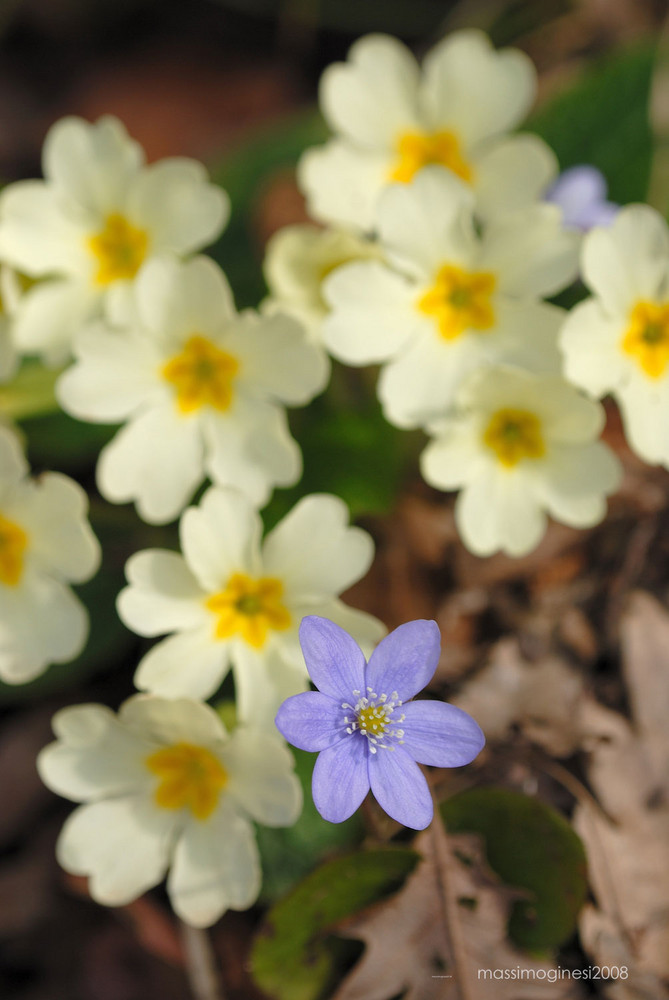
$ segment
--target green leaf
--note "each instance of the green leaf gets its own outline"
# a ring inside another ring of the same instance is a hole
[[[362,822],[358,813],[343,823],[333,824],[323,819],[314,806],[311,791],[311,778],[316,758],[315,754],[293,749],[297,774],[303,788],[304,804],[302,814],[294,826],[287,828],[258,828],[257,837],[262,861],[263,875],[262,900],[274,901],[283,895],[310,872],[326,855],[350,848],[361,840],[364,830]]]
[[[291,430],[302,448],[304,472],[298,485],[289,489],[277,490],[263,516],[268,531],[304,494],[316,492],[334,493],[347,503],[353,520],[363,515],[386,513],[392,508],[402,480],[415,456],[416,446],[424,440],[422,433],[413,434],[396,430],[384,418],[369,377],[370,373],[357,371],[334,364],[332,379],[325,396],[319,397],[310,406],[290,413]]]
[[[565,818],[551,807],[540,801],[509,790],[494,788],[479,788],[460,793],[442,804],[441,813],[450,832],[476,832],[484,838],[488,862],[495,873],[507,884],[527,890],[529,899],[516,901],[512,909],[509,922],[509,936],[517,945],[531,951],[554,950],[574,933],[578,913],[585,900],[587,891],[586,856],[581,841]]]
[[[654,56],[654,50],[646,45],[625,50],[594,65],[576,84],[547,103],[527,122],[526,127],[542,136],[556,152],[562,169],[579,164],[589,163],[599,168],[609,181],[609,199],[621,204],[646,199],[652,152],[652,137],[648,117],[648,103]]]
[[[212,179],[226,190],[231,199],[231,217],[225,231],[209,252],[224,270],[230,282],[238,308],[255,306],[266,293],[257,239],[254,235],[253,227],[256,203],[259,195],[271,177],[282,171],[294,171],[300,155],[307,147],[324,141],[328,134],[320,115],[313,110],[267,128],[241,146],[227,154],[220,166],[213,171]]]
[[[252,973],[259,986],[277,1000],[319,1000],[335,983],[339,952],[335,944],[327,939],[327,932],[334,924],[397,891],[420,859],[420,855],[408,849],[392,848],[380,848],[354,854],[329,862],[310,875],[287,896],[270,910],[252,949],[251,958]]]

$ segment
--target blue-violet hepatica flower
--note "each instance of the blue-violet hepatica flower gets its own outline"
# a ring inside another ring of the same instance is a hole
[[[557,179],[546,194],[546,200],[560,206],[563,211],[563,221],[565,226],[577,228],[585,232],[596,226],[609,226],[617,214],[620,206],[607,200],[607,182],[601,171],[590,165],[578,165],[565,170]]]
[[[472,761],[484,746],[484,736],[478,724],[464,711],[442,701],[410,700],[432,679],[440,654],[440,632],[435,621],[419,620],[403,624],[382,640],[366,663],[363,653],[348,633],[325,617],[307,616],[300,626],[300,641],[310,676],[318,690],[298,694],[284,701],[276,717],[277,728],[293,746],[319,754],[313,772],[312,789],[315,806],[325,819],[338,824],[353,815],[370,789],[383,809],[397,821],[412,829],[424,829],[432,820],[433,806],[430,790],[418,764],[446,767],[462,766]]]

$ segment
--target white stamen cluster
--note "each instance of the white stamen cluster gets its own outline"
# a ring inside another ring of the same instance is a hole
[[[392,750],[396,747],[382,740],[391,739],[399,744],[403,744],[404,730],[399,728],[390,728],[391,721],[401,723],[406,718],[404,714],[395,720],[391,720],[394,710],[402,705],[397,692],[392,692],[390,696],[384,693],[379,695],[368,686],[365,696],[358,690],[354,690],[355,704],[342,703],[342,708],[354,713],[353,717],[344,716],[347,734],[358,732],[368,740],[370,753],[375,754],[379,748]]]

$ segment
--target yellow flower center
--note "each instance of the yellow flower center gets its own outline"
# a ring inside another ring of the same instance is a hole
[[[529,411],[511,408],[505,408],[496,412],[492,417],[483,435],[483,443],[495,453],[500,463],[507,468],[513,468],[524,459],[538,459],[544,456],[546,450],[539,418]]]
[[[396,146],[397,159],[389,174],[389,180],[401,183],[409,183],[420,169],[430,164],[436,164],[446,167],[468,183],[472,181],[473,173],[471,165],[463,158],[458,137],[452,131],[439,131],[434,133],[406,132],[399,136]]]
[[[188,339],[181,353],[173,357],[162,367],[161,372],[164,379],[175,387],[177,407],[181,413],[188,414],[206,405],[220,411],[225,411],[231,406],[233,395],[233,381],[240,368],[238,360],[218,347],[205,337],[195,334]]]
[[[215,637],[219,640],[238,635],[254,648],[259,649],[265,645],[270,630],[283,631],[291,626],[291,615],[281,600],[284,588],[280,580],[270,577],[253,578],[241,572],[235,572],[229,579],[225,589],[207,599],[204,606],[216,616]]]
[[[357,721],[359,729],[374,736],[382,736],[386,731],[389,725],[388,710],[382,705],[375,705],[370,707],[362,708],[357,715]]]
[[[17,586],[20,582],[24,566],[24,553],[28,544],[28,537],[25,531],[18,525],[0,515],[0,582],[8,586]]]
[[[205,820],[212,814],[218,803],[220,793],[227,783],[228,775],[218,759],[206,748],[184,742],[180,742],[152,753],[145,761],[148,770],[160,779],[154,794],[154,801],[161,808],[173,810],[188,808],[196,819]]]
[[[117,280],[134,278],[145,259],[148,247],[148,235],[142,230],[135,227],[120,213],[112,213],[106,217],[104,228],[98,233],[87,238],[87,246],[97,261],[98,267],[94,279],[96,284],[105,286]]]
[[[669,304],[640,301],[634,307],[631,313],[629,324],[622,341],[622,350],[635,359],[646,375],[656,379],[663,376],[669,363]]]
[[[438,271],[434,285],[418,299],[417,307],[420,311],[435,319],[441,336],[447,340],[453,340],[460,336],[466,329],[472,329],[481,331],[490,329],[495,323],[495,315],[491,302],[491,297],[495,289],[496,281],[495,275],[487,272],[468,272],[454,265],[445,264]]]

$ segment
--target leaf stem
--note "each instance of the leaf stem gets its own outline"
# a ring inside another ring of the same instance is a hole
[[[454,978],[461,1000],[474,1000],[467,972],[467,953],[458,910],[458,902],[453,889],[453,860],[450,848],[448,835],[436,800],[433,795],[434,807],[434,816],[430,828],[435,866],[437,872],[438,890],[443,909],[444,923],[448,939],[447,946],[453,958]]]

